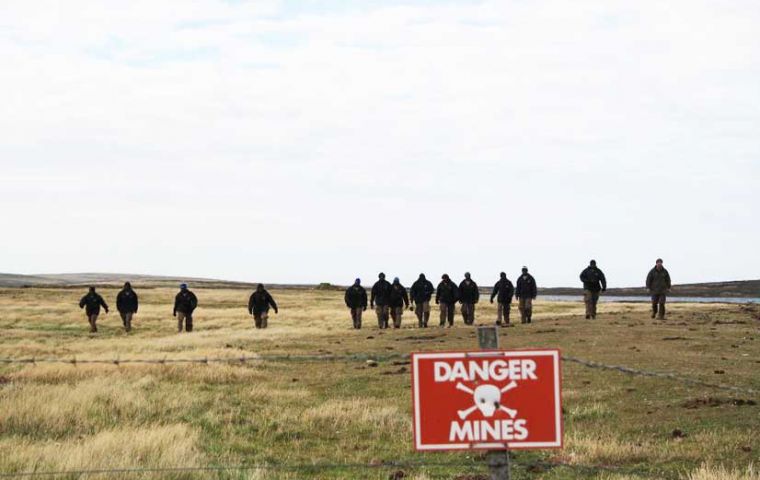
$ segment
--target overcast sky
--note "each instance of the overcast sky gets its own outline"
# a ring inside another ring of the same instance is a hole
[[[3,0],[0,4],[0,200],[0,271],[17,273],[118,272],[196,276],[253,281],[350,283],[357,275],[370,284],[380,269],[409,285],[421,270],[436,278],[446,271],[458,280],[467,269],[482,284],[493,283],[503,269],[512,279],[526,263],[541,286],[574,286],[589,258],[596,258],[612,286],[640,285],[657,257],[663,257],[675,283],[760,278],[760,3],[755,0],[591,1],[514,0],[476,1],[227,1],[201,0],[89,1]]]

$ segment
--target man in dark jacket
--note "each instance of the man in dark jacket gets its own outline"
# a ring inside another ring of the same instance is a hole
[[[131,324],[134,314],[137,313],[138,307],[138,297],[132,288],[130,282],[126,282],[122,290],[117,294],[116,301],[117,309],[121,317],[126,332],[131,332]]]
[[[391,288],[391,284],[385,280],[385,274],[381,272],[378,276],[379,280],[374,284],[371,290],[370,301],[370,308],[374,308],[376,311],[379,328],[383,329],[388,328],[389,312],[389,299]]]
[[[96,322],[99,315],[101,306],[104,308],[106,315],[109,310],[109,308],[102,297],[97,293],[95,287],[91,285],[87,294],[81,298],[79,304],[80,308],[84,308],[90,327],[90,332],[96,334],[97,330]]]
[[[435,290],[431,282],[426,279],[425,275],[421,273],[417,281],[414,282],[410,290],[411,304],[410,309],[414,309],[416,315],[418,320],[418,326],[421,328],[427,328],[430,315],[430,301]]]
[[[182,333],[184,324],[186,332],[192,332],[193,328],[193,320],[192,316],[193,312],[197,307],[197,298],[193,292],[188,289],[187,284],[183,283],[180,286],[180,290],[175,297],[175,300],[173,314],[178,319],[178,332]]]
[[[458,289],[455,283],[451,281],[449,276],[446,274],[442,274],[442,280],[439,284],[436,291],[435,303],[440,305],[440,327],[444,326],[448,322],[449,327],[453,326],[455,311],[455,305],[459,297]]]
[[[401,284],[399,278],[395,277],[391,286],[391,290],[389,296],[389,306],[394,328],[400,328],[404,309],[409,307],[409,299],[406,288]]]
[[[580,279],[583,283],[584,293],[584,301],[586,309],[585,314],[585,319],[596,319],[597,305],[599,299],[600,293],[606,291],[607,285],[606,279],[604,274],[596,265],[596,260],[591,260],[589,266],[581,272]]]
[[[350,310],[353,323],[353,328],[360,329],[362,320],[362,314],[367,308],[367,293],[364,287],[362,286],[359,278],[357,278],[352,286],[349,287],[345,292],[344,300],[346,305]]]
[[[652,311],[651,318],[665,319],[665,307],[666,297],[671,287],[671,279],[668,271],[664,268],[662,259],[657,259],[655,267],[648,273],[646,280],[646,286],[651,295],[652,305]]]
[[[522,275],[518,278],[514,296],[518,299],[518,306],[521,316],[521,324],[532,323],[532,303],[537,295],[537,288],[535,280],[528,272],[528,268],[524,266],[522,269]]]
[[[494,286],[490,299],[490,303],[493,303],[495,297],[497,297],[497,325],[502,325],[502,318],[507,326],[510,324],[510,314],[512,298],[514,293],[514,287],[511,281],[507,277],[506,272],[500,272],[500,279]]]
[[[267,290],[264,288],[263,284],[258,284],[256,289],[251,295],[249,299],[248,308],[249,314],[253,315],[255,324],[255,328],[267,328],[268,324],[268,312],[271,305],[276,315],[278,312],[278,308],[274,300]]]
[[[475,318],[475,306],[479,300],[479,290],[477,285],[471,278],[471,274],[468,272],[465,273],[465,279],[459,284],[459,300],[461,304],[461,311],[465,325],[473,325]]]

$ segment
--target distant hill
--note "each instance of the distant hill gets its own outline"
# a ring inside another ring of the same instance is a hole
[[[671,296],[692,297],[745,297],[760,298],[760,280],[749,280],[745,281],[714,282],[689,284],[674,285],[671,291]],[[606,291],[607,295],[619,296],[648,296],[647,288],[643,287],[610,288]],[[549,288],[539,289],[539,293],[545,295],[582,295],[583,291],[579,288],[559,288]]]
[[[0,287],[44,287],[79,288],[90,285],[106,286],[121,286],[125,280],[143,287],[175,286],[181,282],[186,282],[197,288],[231,288],[250,289],[255,287],[256,282],[241,282],[192,277],[160,276],[133,274],[95,273],[46,274],[32,275],[8,274],[0,273]],[[675,285],[670,293],[674,296],[697,297],[747,297],[760,298],[760,280],[717,282]],[[609,288],[606,294],[617,296],[647,296],[645,287]],[[583,291],[579,288],[552,287],[539,289],[539,295],[582,295]],[[299,284],[267,284],[267,287],[303,289],[318,288],[323,289],[344,288],[324,283],[319,285]],[[490,289],[484,287],[481,291],[490,293]]]
[[[54,274],[25,275],[0,273],[0,287],[81,287],[90,285],[107,286],[121,286],[126,280],[144,287],[175,286],[183,281],[197,287],[252,288],[254,283],[228,281],[212,279],[189,277],[157,276],[133,274],[89,273]]]

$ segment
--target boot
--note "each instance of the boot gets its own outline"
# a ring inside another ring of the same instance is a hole
[[[653,303],[652,305],[652,309],[651,318],[653,319],[656,317],[658,308],[657,305],[657,303]]]

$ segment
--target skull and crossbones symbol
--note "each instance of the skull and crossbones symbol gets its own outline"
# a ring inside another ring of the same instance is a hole
[[[511,418],[515,418],[518,412],[501,404],[501,400],[502,394],[517,387],[517,383],[513,381],[501,388],[494,385],[487,384],[478,386],[473,390],[462,383],[457,383],[456,389],[473,395],[474,406],[460,411],[456,412],[461,420],[465,419],[476,410],[480,410],[484,417],[492,417],[497,410],[505,411]]]

